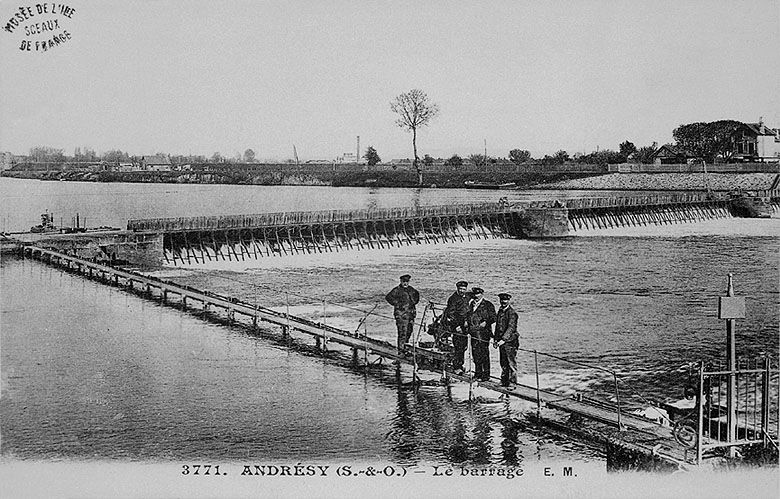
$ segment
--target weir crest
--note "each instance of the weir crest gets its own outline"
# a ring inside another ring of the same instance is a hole
[[[780,209],[779,191],[767,191],[751,198],[702,192],[591,198],[509,203],[505,197],[497,203],[363,210],[273,213],[250,215],[130,220],[127,230],[143,234],[155,233],[162,236],[162,262],[175,265],[205,263],[211,261],[237,261],[277,256],[389,248],[425,244],[437,244],[496,238],[542,238],[571,236],[585,231],[684,223],[739,216],[769,216],[757,212],[751,202],[762,204],[763,209],[777,213]]]

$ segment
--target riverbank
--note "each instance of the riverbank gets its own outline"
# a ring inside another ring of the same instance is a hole
[[[467,170],[463,171],[431,171],[424,174],[424,187],[453,188],[467,188],[466,182],[494,184],[514,183],[517,189],[564,190],[713,190],[717,191],[777,189],[780,183],[780,173],[639,173],[545,172],[481,171]],[[416,173],[409,169],[357,171],[290,171],[276,170],[247,172],[237,171],[208,172],[172,171],[115,172],[111,171],[7,171],[1,173],[4,177],[57,181],[192,184],[216,184],[282,186],[310,186],[411,188],[418,187]]]
[[[242,171],[199,172],[185,171],[154,171],[132,172],[98,171],[6,171],[1,174],[5,177],[57,181],[148,183],[264,185],[286,185],[290,186],[305,185],[344,187],[418,187],[417,175],[413,170],[400,168],[396,170],[348,171],[293,171],[275,170],[246,172]],[[567,172],[506,172],[484,171],[431,171],[424,174],[424,187],[455,188],[465,188],[467,181],[482,183],[514,183],[520,188],[527,188],[597,175],[596,173]]]

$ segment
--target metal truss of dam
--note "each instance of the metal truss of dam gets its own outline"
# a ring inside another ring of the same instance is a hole
[[[203,263],[214,260],[240,261],[249,258],[383,248],[509,237],[513,236],[514,214],[507,206],[495,204],[479,205],[437,206],[414,209],[401,209],[278,213],[242,216],[208,217],[129,221],[129,230],[162,232],[164,260],[168,263]]]
[[[564,237],[588,230],[672,224],[738,216],[752,216],[735,198],[711,193],[696,192],[658,195],[644,195],[510,203],[505,201],[495,203],[364,210],[273,213],[249,215],[129,220],[127,229],[137,233],[162,235],[162,262],[169,264],[195,264],[213,261],[240,261],[252,258],[358,250],[470,241],[474,239]],[[769,210],[780,210],[780,191],[767,191],[758,194]]]

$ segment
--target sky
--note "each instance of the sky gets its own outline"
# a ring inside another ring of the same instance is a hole
[[[418,136],[419,154],[440,157],[481,153],[503,157],[513,148],[528,149],[535,158],[564,148],[570,154],[616,148],[626,139],[639,146],[672,141],[672,129],[684,123],[730,119],[780,126],[780,0],[722,1],[423,1],[64,1],[74,12],[69,16],[34,11],[39,1],[1,0],[0,26],[5,26],[21,6],[36,12],[10,33],[0,29],[0,150],[24,155],[32,146],[47,145],[72,154],[75,147],[105,151],[116,148],[138,155],[158,153],[232,156],[251,147],[262,161],[292,158],[294,144],[301,160],[330,159],[356,149],[356,136],[360,136],[361,155],[370,144],[384,160],[412,157],[411,134],[397,127],[389,103],[400,93],[419,87],[440,107],[440,113]],[[44,41],[67,30],[70,38],[46,51],[20,49],[24,41]],[[24,30],[56,19],[53,31],[27,35]]]

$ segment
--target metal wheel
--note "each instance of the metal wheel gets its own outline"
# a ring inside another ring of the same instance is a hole
[[[697,443],[698,437],[697,429],[691,425],[688,421],[680,421],[673,427],[673,435],[676,441],[682,446],[690,448],[695,448]]]

